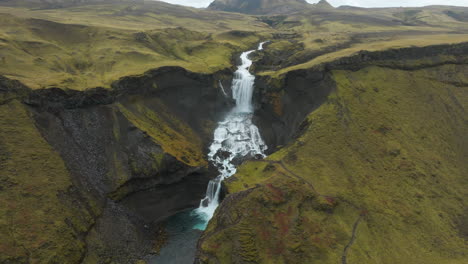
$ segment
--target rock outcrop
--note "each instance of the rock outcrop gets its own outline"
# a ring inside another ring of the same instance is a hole
[[[230,81],[230,72],[221,72],[211,75],[195,74],[176,67],[166,67],[148,72],[140,76],[128,77],[115,82],[112,90],[97,88],[81,92],[56,88],[40,90],[30,90],[19,82],[0,77],[0,117],[1,122],[0,161],[0,197],[9,205],[0,207],[1,230],[0,263],[108,263],[116,261],[120,263],[135,261],[153,250],[158,221],[181,210],[196,206],[204,195],[208,181],[214,176],[209,168],[204,154],[216,122],[229,106],[231,100],[225,97],[219,86],[220,82],[227,86]]]

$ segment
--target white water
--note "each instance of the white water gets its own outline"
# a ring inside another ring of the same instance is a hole
[[[236,173],[236,160],[251,157],[265,157],[264,151],[268,148],[262,139],[258,129],[252,122],[253,109],[252,102],[252,98],[255,76],[249,72],[252,61],[248,56],[256,50],[253,50],[242,53],[240,57],[242,62],[235,73],[232,85],[232,89],[233,97],[236,102],[236,106],[231,110],[223,121],[218,123],[218,126],[214,133],[214,140],[209,150],[208,159],[218,169],[219,173],[218,177],[210,181],[207,190],[205,198],[201,200],[199,208],[195,209],[194,213],[204,220],[203,224],[199,224],[193,227],[196,229],[204,230],[219,204],[219,198],[222,181]],[[258,50],[262,50],[264,42],[259,45]]]

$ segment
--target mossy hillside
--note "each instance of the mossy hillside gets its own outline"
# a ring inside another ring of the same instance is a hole
[[[83,236],[94,222],[94,215],[99,214],[99,209],[95,206],[84,205],[88,202],[85,197],[78,196],[71,182],[70,175],[62,159],[42,137],[25,107],[16,100],[0,106],[0,199],[2,203],[0,210],[0,263],[69,263],[78,262],[86,250]]]
[[[324,32],[314,32],[304,33],[297,37],[287,40],[276,39],[271,42],[264,51],[263,58],[260,62],[267,66],[260,67],[258,75],[271,76],[276,78],[283,74],[300,69],[306,69],[323,63],[327,63],[343,57],[353,56],[362,51],[381,51],[391,49],[396,49],[414,47],[422,47],[443,44],[455,44],[467,42],[468,34],[441,34],[441,32],[417,32],[410,34],[402,30],[398,35],[391,35],[394,33],[378,30],[378,33],[363,34],[363,36],[356,34],[343,34]]]
[[[264,0],[249,1],[241,0],[232,0],[228,1],[222,0],[216,0],[211,3],[207,8],[211,10],[216,10],[232,12],[236,12],[250,14],[285,14],[297,12],[302,10],[311,8],[312,6],[308,4],[305,0],[274,0],[276,1]]]
[[[139,31],[137,27],[133,30],[110,27],[66,24],[37,19],[21,18],[5,14],[1,14],[0,19],[1,26],[0,33],[0,74],[21,81],[32,88],[59,87],[81,90],[96,87],[109,87],[112,82],[124,76],[140,74],[148,70],[164,66],[180,66],[194,72],[209,73],[232,67],[232,57],[236,53],[249,48],[259,42],[261,35],[238,36],[226,38],[224,34],[212,33],[198,29],[196,31],[179,27]]]
[[[413,8],[407,8],[402,10],[394,9],[393,16],[399,18],[403,20],[405,25],[436,25],[440,27],[453,28],[459,28],[463,27],[463,23],[468,21],[463,19],[463,14],[467,12],[468,10],[466,7],[454,8],[446,7],[438,6],[440,7],[435,7],[423,9]]]
[[[468,104],[466,65],[446,65],[413,71],[405,71],[372,66],[358,71],[333,71],[332,76],[336,83],[336,90],[323,105],[307,118],[309,125],[295,142],[272,155],[264,162],[255,161],[244,164],[236,175],[225,184],[231,194],[226,199],[227,205],[220,208],[202,239],[201,256],[203,263],[215,263],[215,259],[225,263],[286,263],[283,256],[301,263],[339,263],[344,254],[348,263],[465,263],[468,258],[460,226],[465,225],[464,199],[467,195],[465,174],[468,168],[464,159],[467,150],[463,142],[467,131],[465,110]],[[323,198],[320,206],[313,206],[315,197]],[[251,233],[250,241],[241,237],[244,232]],[[231,249],[241,257],[234,262]],[[356,238],[351,240],[354,228]]]
[[[425,47],[442,44],[458,44],[465,43],[468,38],[468,34],[455,34],[451,35],[441,34],[442,35],[436,34],[432,35],[406,36],[401,36],[394,39],[390,39],[383,41],[381,40],[355,44],[347,48],[339,49],[336,51],[326,53],[313,58],[309,61],[291,66],[285,67],[276,71],[266,71],[258,73],[259,75],[270,76],[273,78],[281,78],[282,75],[295,70],[306,69],[323,64],[335,61],[340,58],[353,56],[362,51],[382,51],[392,49],[397,49],[413,47]],[[438,60],[443,58],[434,58]]]
[[[250,189],[235,193],[224,201],[219,212],[210,224],[202,239],[201,249],[203,253],[200,258],[202,263],[217,263],[209,255],[216,256],[220,263],[299,263],[308,262],[327,263],[340,258],[340,252],[329,252],[329,248],[344,247],[348,240],[346,226],[352,225],[352,221],[358,217],[360,212],[337,204],[333,199],[314,192],[308,184],[292,175],[282,165],[266,162],[252,162],[247,164],[248,168],[242,167],[239,175],[257,173],[261,180],[254,176],[253,181],[258,180],[254,185],[244,182],[241,187],[235,178],[227,184],[230,192],[239,188]],[[335,219],[330,212],[347,216],[342,219]],[[226,237],[234,241],[226,245]]]
[[[276,57],[262,62],[266,64],[270,63],[275,67],[262,69],[266,75],[273,75],[277,72],[283,73],[297,69],[306,69],[316,64],[327,61],[331,61],[343,56],[348,56],[361,50],[384,50],[390,48],[397,48],[462,42],[467,40],[466,21],[453,19],[448,12],[462,12],[467,8],[445,7],[427,7],[418,9],[410,8],[351,9],[312,10],[295,13],[288,16],[267,16],[260,18],[276,30],[272,41],[265,50],[266,57]],[[285,39],[295,43],[294,52],[290,52],[290,46],[284,50],[277,48],[275,42],[284,43]],[[413,22],[409,23],[407,16],[411,16]]]
[[[213,33],[234,30],[262,31],[269,30],[267,26],[252,16],[237,13],[213,12],[206,10],[178,5],[174,5],[160,1],[147,0],[142,3],[143,1],[128,3],[108,3],[96,4],[78,3],[73,6],[66,6],[50,8],[37,8],[37,6],[19,5],[8,5],[0,4],[0,12],[24,18],[28,18],[43,19],[59,23],[68,24],[77,24],[91,26],[95,26],[125,30],[135,31],[137,29],[144,31],[180,27],[185,27],[191,30],[209,32]]]
[[[296,69],[303,69],[319,63],[350,55],[362,50],[379,50],[398,47],[419,46],[467,41],[466,21],[453,18],[448,12],[464,12],[450,7],[440,8],[404,9],[346,10],[334,9],[306,10],[287,16],[260,17],[233,13],[208,11],[173,5],[156,1],[145,1],[136,3],[123,3],[90,5],[85,3],[51,9],[29,8],[25,5],[0,6],[2,29],[0,33],[0,74],[20,80],[32,88],[50,87],[55,86],[81,90],[98,86],[109,87],[111,82],[124,76],[140,74],[150,69],[166,66],[180,66],[195,72],[210,73],[233,66],[232,57],[239,52],[250,48],[261,40],[271,39],[272,52],[265,51],[267,57],[280,58],[270,63],[276,66],[263,73],[269,75],[280,74]],[[292,39],[294,44],[281,51],[278,42],[284,44]],[[230,34],[233,32],[251,32],[248,34]],[[430,24],[428,18],[433,20]]]

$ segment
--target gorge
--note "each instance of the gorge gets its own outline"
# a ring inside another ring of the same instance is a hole
[[[265,158],[264,152],[267,148],[256,125],[252,123],[253,110],[252,99],[255,77],[249,72],[252,62],[248,56],[254,52],[254,49],[240,54],[241,63],[234,75],[233,83],[231,88],[236,105],[222,122],[218,123],[218,127],[215,129],[213,142],[209,148],[208,159],[219,170],[219,175],[215,179],[210,181],[207,189],[206,196],[201,202],[199,207],[195,212],[207,223],[199,228],[204,231],[208,222],[212,217],[219,203],[222,182],[236,173],[236,165],[234,159],[238,163],[247,158]],[[258,50],[262,50],[266,41],[259,44]]]
[[[0,0],[0,238],[0,263],[140,264],[273,263],[386,263],[463,264],[467,262],[468,215],[466,209],[468,73],[468,7],[433,6],[429,7],[365,9],[352,7],[333,7],[324,0],[315,5],[300,0],[217,0],[205,10],[152,1],[110,0],[68,1]]]
[[[198,230],[203,231],[219,205],[222,183],[226,179],[235,174],[237,164],[248,158],[265,158],[264,152],[267,148],[261,137],[258,129],[252,122],[253,110],[252,99],[255,77],[249,72],[252,62],[248,57],[256,50],[251,50],[240,54],[241,63],[234,75],[231,86],[232,96],[236,104],[219,123],[214,132],[214,138],[209,148],[208,160],[218,171],[217,177],[209,181],[205,196],[201,201],[199,207],[192,211],[184,211],[172,217],[167,221],[169,236],[166,246],[162,248],[158,256],[151,258],[151,263],[193,263],[195,258],[196,245],[201,234]],[[266,41],[259,44],[257,51],[262,49]]]

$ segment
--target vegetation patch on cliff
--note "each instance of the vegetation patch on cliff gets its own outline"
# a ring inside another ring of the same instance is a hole
[[[162,147],[165,152],[175,157],[182,162],[194,167],[208,165],[204,158],[202,143],[198,135],[193,132],[190,127],[179,120],[169,113],[163,103],[155,98],[154,103],[160,105],[157,112],[139,104],[134,105],[130,104],[125,106],[121,104],[119,106],[120,111],[137,127],[141,130],[145,132]]]

